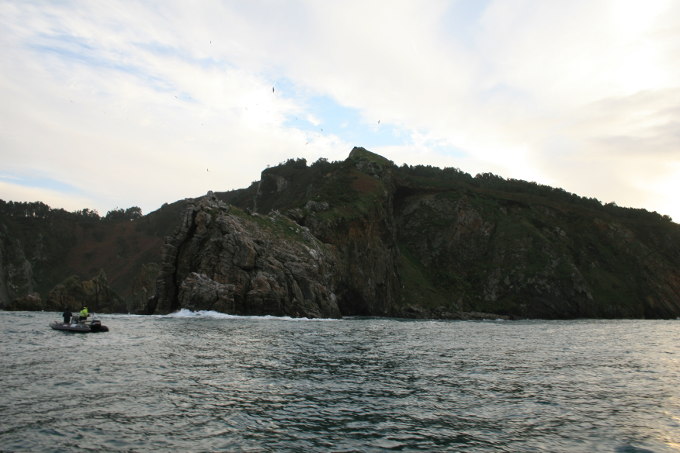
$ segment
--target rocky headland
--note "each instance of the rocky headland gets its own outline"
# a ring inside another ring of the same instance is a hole
[[[265,314],[278,316],[337,317],[341,315],[334,292],[336,259],[333,247],[320,241],[294,221],[277,213],[272,213],[266,217],[248,214],[209,195],[188,206],[178,230],[167,238],[163,248],[161,269],[156,288],[155,311],[166,313],[183,308],[194,310],[211,310],[240,315],[258,315]]]
[[[83,223],[82,218],[68,220],[62,212],[58,241],[40,223],[56,222],[48,213],[39,218],[14,214],[3,219],[0,226],[0,306],[5,309],[60,309],[69,298],[67,288],[82,295],[95,288],[94,310],[145,313],[167,313],[183,308],[247,315],[283,315],[297,317],[382,316],[422,318],[674,318],[680,316],[680,226],[666,216],[637,209],[624,208],[571,194],[562,190],[488,174],[473,176],[452,168],[400,166],[362,148],[355,148],[345,161],[331,163],[321,159],[310,166],[301,158],[262,171],[261,179],[248,188],[173,203],[141,218]],[[16,224],[32,225],[33,236]]]

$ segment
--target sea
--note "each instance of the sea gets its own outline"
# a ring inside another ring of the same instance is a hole
[[[83,334],[54,331],[47,326],[61,314],[48,312],[0,312],[0,451],[53,452],[83,451],[134,452],[161,451],[314,452],[456,451],[477,452],[680,452],[680,320],[458,321],[355,318],[328,320],[232,316],[218,313],[182,311],[165,316],[100,315],[109,332]]]

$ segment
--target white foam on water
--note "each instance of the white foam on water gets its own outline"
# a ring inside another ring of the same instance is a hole
[[[194,311],[187,309],[182,308],[178,311],[165,315],[162,317],[181,318],[220,318],[218,319],[227,318],[235,318],[235,316],[215,311],[209,310],[204,310]]]
[[[233,315],[211,310],[202,310],[194,311],[183,308],[178,311],[163,316],[163,317],[178,318],[202,318],[225,319],[275,320],[290,321],[339,321],[339,319],[329,318],[311,318],[301,317],[297,318],[286,316],[274,316],[270,315],[260,316],[253,316]]]

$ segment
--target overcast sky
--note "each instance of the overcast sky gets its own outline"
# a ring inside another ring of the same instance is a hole
[[[643,208],[680,219],[680,5],[676,0],[503,0],[181,1],[60,1],[0,0],[0,199],[44,202],[55,208],[108,210],[138,206],[147,214],[165,202],[249,186],[265,167],[293,158],[344,160],[355,145],[364,147],[400,163],[455,167],[472,174],[485,172],[542,183],[618,205]]]

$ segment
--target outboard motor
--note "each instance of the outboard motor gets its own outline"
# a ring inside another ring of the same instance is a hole
[[[108,332],[109,328],[106,326],[101,324],[101,321],[97,319],[93,319],[90,323],[90,331],[93,332]]]
[[[90,330],[93,332],[97,332],[102,330],[102,325],[100,320],[92,320],[90,324]]]

